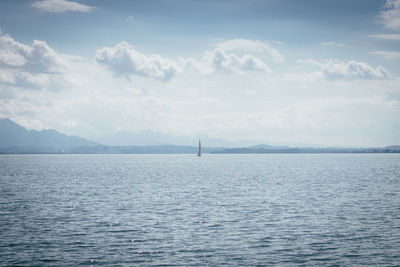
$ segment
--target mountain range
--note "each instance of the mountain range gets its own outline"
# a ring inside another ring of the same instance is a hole
[[[194,138],[184,137],[178,137],[170,135],[151,132],[142,132],[134,134],[130,133],[121,133],[119,137],[121,142],[114,142],[118,139],[118,135],[103,139],[104,143],[94,142],[78,136],[69,136],[52,129],[39,131],[33,130],[28,130],[9,119],[0,119],[0,153],[4,154],[11,153],[56,153],[87,154],[97,153],[120,154],[193,154],[197,153],[197,146],[184,145],[189,142],[196,145],[198,139],[206,140],[207,146],[203,146],[202,153],[237,154],[255,154],[278,153],[400,153],[400,146],[391,146],[380,148],[358,148],[324,147],[301,147],[277,146],[262,144],[235,147],[231,147],[235,144],[251,144],[255,141],[230,142],[219,139],[215,139],[204,136],[198,136]],[[155,137],[160,137],[160,142],[153,143],[153,145],[148,145]]]
[[[0,119],[0,153],[76,153],[105,153],[118,154],[122,153],[133,154],[153,154],[166,153],[168,154],[197,153],[197,147],[193,146],[164,144],[137,146],[127,145],[106,145],[90,141],[84,138],[73,136],[69,136],[52,129],[39,131],[33,130],[28,130],[9,119]],[[204,147],[202,153],[209,153],[226,148],[223,147]],[[139,138],[136,142],[140,142]]]
[[[33,130],[28,130],[12,121],[9,119],[0,119],[0,148],[22,147],[29,148],[35,148],[44,147],[56,149],[59,148],[69,148],[87,146],[97,146],[98,144],[83,138],[75,136],[68,136],[57,131],[52,129],[39,131]]]
[[[98,143],[111,146],[146,146],[167,145],[172,144],[176,145],[189,146],[196,144],[200,139],[207,147],[226,147],[228,148],[254,146],[263,143],[263,141],[251,140],[228,141],[223,139],[210,137],[204,134],[200,134],[193,136],[177,136],[165,133],[156,132],[149,130],[142,130],[140,131],[121,131],[106,135],[95,136],[90,139]]]

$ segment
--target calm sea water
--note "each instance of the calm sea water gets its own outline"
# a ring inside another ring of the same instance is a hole
[[[264,265],[374,265],[391,266],[400,265],[400,155],[378,154],[341,154],[325,155],[205,155],[200,158],[192,155],[0,155],[0,265],[185,265],[227,266]]]

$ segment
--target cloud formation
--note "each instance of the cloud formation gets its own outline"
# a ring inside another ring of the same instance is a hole
[[[273,62],[284,62],[283,56],[275,49],[260,41],[255,41],[243,39],[234,39],[215,44],[214,49],[205,52],[200,60],[198,60],[191,58],[182,58],[181,60],[182,70],[186,72],[192,73],[211,74],[217,72],[234,73],[251,71],[266,72],[271,72],[270,68],[267,65],[261,58],[267,56],[272,58]]]
[[[139,75],[165,81],[169,80],[174,77],[178,70],[178,68],[174,62],[164,58],[159,55],[146,55],[139,52],[126,42],[124,41],[117,44],[113,47],[106,47],[96,50],[95,60],[98,64],[106,66],[110,70],[117,76],[123,75],[121,76]]]
[[[375,68],[371,66],[365,62],[358,62],[353,60],[346,62],[340,61],[336,59],[329,59],[325,61],[319,61],[312,59],[308,59],[302,60],[300,59],[296,61],[299,64],[305,64],[310,66],[319,68],[319,76],[315,72],[315,77],[320,77],[324,79],[329,81],[344,80],[376,80],[391,79],[392,77],[387,69],[380,65]]]
[[[42,41],[35,40],[31,46],[26,45],[18,42],[14,40],[11,36],[7,35],[2,35],[0,38],[0,66],[12,68],[17,68],[34,72],[54,72],[58,71],[61,67],[61,63],[59,58],[57,54],[53,49],[48,46],[46,42]]]
[[[1,69],[0,78],[0,84],[10,85],[19,87],[23,88],[39,90],[43,88],[48,86],[50,82],[49,76],[45,74],[39,73],[33,74],[28,72],[18,71],[6,69]]]
[[[220,49],[226,52],[238,51],[242,51],[248,53],[266,53],[276,62],[280,63],[284,62],[284,58],[280,52],[276,49],[270,46],[264,42],[258,40],[252,41],[254,40],[240,39],[233,39],[216,44],[215,47]]]
[[[48,86],[53,78],[53,76],[59,75],[64,68],[64,65],[60,55],[57,53],[43,41],[36,40],[30,45],[23,44],[15,40],[9,35],[0,35],[0,84],[8,85],[25,88],[40,89]]]
[[[237,55],[232,53],[227,53],[223,50],[218,48],[212,51],[206,51],[200,61],[192,58],[181,58],[181,68],[183,72],[203,74],[211,74],[216,72],[231,73],[241,73],[250,71],[267,72],[271,72],[270,68],[260,59],[252,55],[247,54],[242,56]]]
[[[146,55],[139,52],[126,42],[124,41],[117,44],[113,47],[104,47],[96,51],[95,60],[99,65],[105,66],[117,76],[122,76],[139,75],[160,80],[167,81],[174,77],[179,72],[207,74],[211,74],[215,72],[227,72],[225,73],[253,71],[266,72],[270,72],[269,68],[263,60],[250,54],[240,55],[228,52],[234,49],[229,48],[225,50],[221,48],[216,48],[211,51],[206,51],[201,59],[197,60],[193,58],[182,58],[177,62],[163,58],[159,55]]]
[[[218,48],[211,52],[206,52],[203,59],[203,62],[210,66],[215,70],[228,71],[255,71],[270,72],[270,70],[264,62],[258,58],[251,55],[238,56],[234,54],[229,54],[222,50]]]
[[[346,80],[369,79],[390,79],[391,77],[390,72],[380,65],[375,68],[371,67],[368,63],[362,62],[353,61],[345,62],[333,60],[329,60],[329,61],[321,65],[321,70],[325,79],[330,80]]]
[[[385,10],[380,13],[380,18],[382,23],[388,28],[394,30],[400,30],[400,0],[386,0],[385,4],[384,5]]]
[[[32,7],[45,11],[55,13],[61,13],[69,11],[82,12],[86,13],[91,12],[94,8],[95,7],[88,6],[77,2],[66,0],[39,0],[41,1],[36,1],[32,3]]]

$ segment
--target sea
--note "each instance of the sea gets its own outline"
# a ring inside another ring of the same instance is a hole
[[[265,266],[400,266],[400,154],[290,154],[222,155],[204,154],[201,158],[194,155],[0,155],[0,266]]]

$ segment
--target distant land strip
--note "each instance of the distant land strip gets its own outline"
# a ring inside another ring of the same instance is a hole
[[[69,136],[51,129],[42,131],[28,130],[9,119],[0,119],[0,154],[197,154],[198,150],[198,146],[166,144],[160,145],[136,146],[113,146],[100,144],[77,136]],[[207,146],[202,147],[202,154],[296,154],[305,153],[309,154],[324,153],[400,153],[400,145],[395,145],[384,147],[360,148],[332,147],[294,147],[261,144],[253,146],[232,148],[221,146],[217,147]]]
[[[335,147],[323,148],[295,148],[297,147],[291,148],[292,147],[275,149],[273,148],[253,148],[249,147],[237,148],[231,148],[219,151],[211,152],[218,154],[296,154],[303,153],[307,154],[320,153],[400,153],[400,146],[390,146],[386,147],[378,148],[380,147],[372,148],[339,148]]]
[[[55,147],[23,147],[19,146],[9,147],[0,147],[0,154],[197,154],[197,147],[193,146],[168,145],[146,146],[114,146],[92,145],[90,146],[66,147],[65,148]],[[205,154],[311,154],[348,153],[400,153],[400,146],[387,146],[389,147],[375,148],[338,148],[334,147],[330,148],[281,148],[277,149],[271,148],[253,148],[249,147],[237,148],[226,148],[204,147],[202,152]]]

